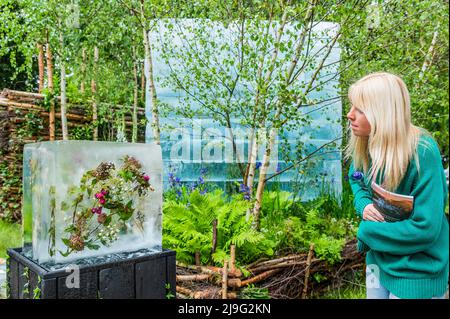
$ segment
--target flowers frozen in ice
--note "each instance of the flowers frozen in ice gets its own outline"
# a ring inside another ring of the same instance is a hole
[[[100,205],[99,207],[95,207],[91,209],[92,213],[95,214],[101,214],[102,212],[102,208]]]
[[[102,213],[98,215],[97,219],[98,223],[102,224],[106,221],[107,215],[104,213]]]
[[[77,251],[82,251],[84,248],[84,242],[80,235],[76,234],[73,234],[70,238],[69,242],[72,249],[76,250]]]
[[[150,183],[150,176],[141,170],[142,166],[135,157],[126,156],[122,158],[123,164],[116,168],[114,164],[102,162],[96,169],[84,172],[79,187],[74,187],[70,195],[73,202],[69,204],[65,203],[65,207],[76,207],[67,221],[65,231],[69,235],[62,241],[67,247],[66,252],[61,252],[62,256],[67,256],[75,251],[80,251],[86,249],[100,249],[99,243],[106,245],[118,239],[117,234],[124,229],[124,222],[130,220],[135,214],[135,200],[155,190]],[[94,217],[97,223],[91,223]],[[87,199],[85,194],[89,194]]]

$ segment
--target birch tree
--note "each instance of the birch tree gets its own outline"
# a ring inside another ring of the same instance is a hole
[[[327,20],[338,22],[350,29],[358,15],[356,8],[363,8],[367,3],[354,2],[352,7],[335,1],[329,5],[316,1],[300,3],[287,1],[260,3],[254,6],[247,7],[240,3],[230,11],[222,13],[230,19],[220,20],[231,29],[231,40],[218,45],[207,30],[217,27],[217,23],[206,20],[194,27],[180,24],[171,21],[166,24],[167,33],[162,34],[158,41],[164,41],[164,37],[177,32],[183,40],[183,48],[177,57],[182,62],[186,71],[181,74],[180,66],[171,64],[173,52],[170,48],[170,43],[166,43],[164,57],[171,70],[171,80],[167,85],[173,85],[182,90],[196,103],[202,107],[196,110],[186,101],[177,113],[191,118],[207,114],[220,124],[233,131],[230,118],[240,118],[242,124],[250,128],[252,133],[250,158],[244,169],[240,169],[243,179],[250,188],[256,187],[253,198],[254,204],[252,214],[255,228],[259,228],[259,220],[262,199],[267,181],[277,174],[268,173],[275,142],[278,134],[288,128],[305,126],[310,120],[303,108],[313,105],[318,105],[317,109],[324,108],[324,101],[318,101],[311,97],[310,93],[322,89],[331,81],[339,76],[339,71],[332,76],[327,76],[324,71],[331,66],[326,63],[328,57],[337,44],[343,29],[338,27],[333,34],[313,49],[313,37],[324,37],[314,28],[321,22]],[[263,156],[255,186],[254,183],[255,157],[263,149]],[[214,35],[218,38],[226,37],[218,27]],[[325,98],[331,102],[340,99],[340,95]],[[191,37],[182,34],[186,29],[195,36]],[[348,63],[358,59],[356,55]],[[292,162],[302,161],[298,158]]]

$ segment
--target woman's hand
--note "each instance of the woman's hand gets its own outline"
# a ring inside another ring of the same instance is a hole
[[[384,218],[379,211],[375,208],[373,204],[367,204],[363,212],[363,220],[373,221],[380,222],[384,222]]]

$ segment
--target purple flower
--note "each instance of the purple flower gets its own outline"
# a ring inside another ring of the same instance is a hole
[[[100,198],[99,200],[100,204],[103,204],[101,205],[105,204],[106,200],[104,198]]]
[[[241,182],[240,187],[239,191],[245,196],[243,196],[245,200],[250,200],[251,197],[250,188],[246,185],[242,183]]]
[[[105,195],[104,196],[108,194],[108,191],[103,189],[101,190],[101,194]]]
[[[240,190],[238,190],[242,193],[250,192],[249,191],[249,187],[246,185],[242,183],[240,185]]]
[[[174,174],[171,171],[168,175],[169,179],[169,183],[173,188],[177,182],[176,179],[180,180],[178,179],[180,178],[176,178]]]
[[[208,169],[206,168],[201,168],[200,173],[202,175],[206,175],[208,171]]]
[[[175,193],[177,194],[177,198],[181,197],[182,196],[182,192],[179,190]]]
[[[205,190],[201,190],[200,193],[202,195],[206,194],[207,193],[207,189],[203,189]]]
[[[363,176],[362,172],[358,171],[356,171],[351,175],[353,176],[351,176],[353,180],[360,180],[364,177]]]
[[[148,175],[144,175],[143,178],[146,182],[148,182],[150,178]]]
[[[204,184],[204,180],[202,176],[200,176],[198,180],[199,184]]]
[[[175,183],[178,183],[178,185],[181,181],[182,180],[178,177],[175,178]]]

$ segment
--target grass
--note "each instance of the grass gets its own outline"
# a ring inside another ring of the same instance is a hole
[[[0,220],[0,258],[6,258],[7,254],[6,252],[8,248],[18,247],[21,246],[21,226],[17,224],[13,224]]]
[[[352,276],[348,279],[343,279],[345,283],[344,285],[340,287],[335,289],[331,289],[323,295],[315,297],[318,299],[366,299],[365,277],[362,271],[361,272],[357,272]]]

